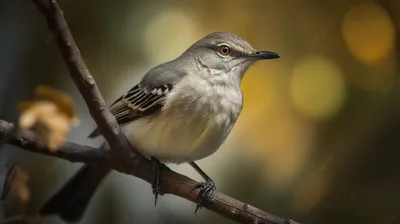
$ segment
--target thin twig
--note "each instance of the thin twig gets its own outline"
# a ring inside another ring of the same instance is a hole
[[[50,152],[38,144],[37,137],[33,132],[20,132],[17,137],[10,139],[8,143],[29,151],[48,155],[65,159],[74,162],[81,162],[101,166],[105,166],[118,171],[138,177],[150,183],[152,180],[152,170],[149,161],[134,150],[122,133],[114,117],[108,109],[95,82],[88,69],[73,38],[62,12],[56,0],[31,0],[45,17],[49,28],[55,37],[58,47],[69,70],[71,76],[88,106],[91,115],[96,122],[103,135],[112,148],[110,152],[73,143],[67,143],[55,153]],[[204,200],[204,207],[222,215],[232,220],[242,223],[255,223],[282,224],[297,223],[289,219],[286,219],[275,216],[235,199],[217,192]],[[197,182],[187,177],[167,169],[163,169],[161,175],[161,191],[166,194],[172,194],[190,200],[194,203],[199,191],[193,188]],[[6,134],[12,129],[13,125],[7,122],[0,120],[0,137]]]

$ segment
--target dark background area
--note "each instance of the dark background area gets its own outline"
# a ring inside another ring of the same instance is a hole
[[[218,190],[274,214],[304,223],[360,223],[383,224],[400,223],[400,142],[399,60],[400,2],[396,0],[381,1],[341,0],[337,1],[295,0],[276,1],[270,0],[200,0],[177,1],[107,0],[60,0],[60,4],[79,48],[108,104],[138,82],[145,72],[154,66],[178,56],[192,43],[211,32],[226,31],[237,34],[249,42],[254,48],[279,52],[284,58],[256,64],[246,74],[242,86],[245,97],[244,111],[228,140],[217,153],[198,162],[200,166],[216,181]],[[42,16],[29,0],[0,0],[0,119],[16,122],[18,118],[16,107],[20,101],[32,98],[35,86],[44,84],[68,92],[76,101],[80,126],[71,131],[69,141],[98,147],[102,140],[90,140],[85,137],[95,126],[81,97],[70,79],[60,54]],[[173,196],[163,196],[154,208],[151,186],[133,177],[113,172],[98,191],[81,223],[109,224],[114,223],[232,223],[224,218],[204,209],[194,215],[195,204]],[[26,213],[34,214],[42,203],[61,186],[82,165],[23,151],[7,146],[0,149],[0,180],[4,180],[5,164],[14,160],[29,173],[31,196]],[[196,179],[202,180],[188,165],[171,165],[172,169]],[[8,216],[19,212],[11,197],[5,206]],[[46,218],[46,223],[63,223],[57,217]]]

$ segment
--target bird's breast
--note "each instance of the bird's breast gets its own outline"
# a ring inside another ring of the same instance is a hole
[[[167,98],[164,106],[161,111],[148,117],[137,120],[125,128],[129,132],[128,137],[134,146],[145,155],[149,157],[153,156],[157,158],[162,162],[171,163],[177,163],[188,162],[198,160],[208,156],[215,152],[225,140],[233,127],[242,109],[242,94],[240,90],[229,88],[216,88],[209,84],[197,81],[197,85],[182,82],[176,86]]]

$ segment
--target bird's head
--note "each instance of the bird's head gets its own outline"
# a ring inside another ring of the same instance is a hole
[[[191,58],[199,69],[205,69],[209,72],[201,75],[208,76],[214,76],[222,73],[237,76],[241,79],[249,67],[255,62],[260,60],[280,58],[280,55],[274,52],[268,51],[262,51],[256,50],[246,41],[234,34],[226,32],[216,32],[210,34],[193,44],[182,56],[186,58]]]

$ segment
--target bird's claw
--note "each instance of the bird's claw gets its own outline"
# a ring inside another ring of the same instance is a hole
[[[202,182],[197,184],[195,187],[195,189],[200,189],[199,193],[196,200],[196,204],[195,214],[201,207],[202,209],[202,205],[205,198],[211,196],[213,192],[214,192],[216,188],[215,183],[213,180],[209,179],[205,182]]]
[[[158,205],[157,204],[158,197],[160,194],[159,188],[158,185],[159,183],[155,180],[153,180],[152,186],[153,194],[155,198],[155,201],[154,206]]]
[[[151,158],[153,170],[153,176],[152,187],[153,193],[155,197],[155,206],[157,205],[157,201],[158,197],[160,194],[159,186],[160,182],[160,167],[162,164],[154,157]]]

